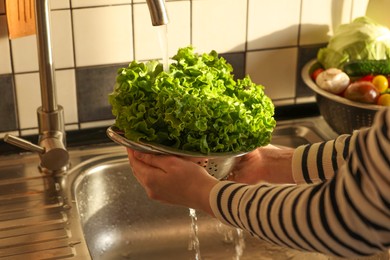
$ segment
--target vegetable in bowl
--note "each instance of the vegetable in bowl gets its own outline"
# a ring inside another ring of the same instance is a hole
[[[236,80],[234,79],[232,66],[223,58],[213,51],[208,54],[195,54],[193,47],[189,46],[178,50],[177,54],[173,58],[168,71],[163,71],[163,65],[157,61],[149,61],[144,63],[135,61],[131,62],[128,67],[119,69],[114,90],[109,96],[109,101],[112,106],[112,113],[116,117],[115,126],[123,131],[126,138],[133,141],[146,141],[176,148],[181,150],[197,152],[204,154],[224,152],[246,152],[269,143],[276,123],[274,119],[274,107],[272,101],[264,92],[264,86],[253,83],[249,76]]]
[[[325,69],[334,68],[343,69],[343,66],[350,62],[374,60],[374,61],[383,60],[384,63],[390,59],[390,29],[376,22],[372,19],[366,16],[362,16],[355,19],[350,23],[340,25],[336,30],[326,47],[320,49],[317,55],[317,60]],[[367,70],[368,64],[364,65],[347,65],[350,67],[361,67]],[[377,67],[388,65],[375,65]],[[353,70],[352,68],[348,70]]]

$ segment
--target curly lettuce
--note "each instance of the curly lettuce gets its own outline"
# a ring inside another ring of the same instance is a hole
[[[213,51],[208,54],[197,54],[192,47],[180,48],[173,59],[168,72],[163,70],[163,65],[157,61],[150,61],[143,63],[135,61],[131,62],[128,67],[119,69],[114,90],[109,96],[109,101],[112,106],[112,113],[116,117],[115,126],[124,131],[125,137],[134,141],[148,141],[169,146],[183,150],[206,154],[222,152],[246,152],[270,143],[272,133],[276,123],[274,119],[274,107],[270,98],[265,95],[263,86],[253,83],[248,75],[244,79],[235,80],[232,73],[232,66],[223,58]]]

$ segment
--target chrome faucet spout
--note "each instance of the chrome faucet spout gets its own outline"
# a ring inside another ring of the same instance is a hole
[[[152,23],[153,26],[159,26],[168,24],[169,20],[168,18],[168,14],[165,5],[165,1],[163,0],[148,0],[146,1],[150,12]]]

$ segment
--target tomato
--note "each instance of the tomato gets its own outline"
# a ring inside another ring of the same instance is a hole
[[[378,75],[373,78],[372,82],[374,85],[378,90],[381,93],[387,90],[388,86],[388,81],[387,77],[386,77],[382,75]]]
[[[372,82],[372,81],[374,77],[374,75],[367,75],[359,79],[357,80],[359,81],[365,81]]]
[[[370,82],[365,81],[361,81],[359,82],[355,82],[349,85],[345,91],[344,93],[344,97],[350,100],[351,100],[364,103],[372,104],[376,103],[378,98],[380,94],[377,88]]]
[[[380,95],[380,97],[378,99],[377,104],[379,105],[386,106],[390,106],[390,94],[388,93]]]
[[[314,70],[311,74],[312,75],[310,75],[313,81],[316,81],[317,76],[323,71],[325,70],[322,68],[318,68]]]

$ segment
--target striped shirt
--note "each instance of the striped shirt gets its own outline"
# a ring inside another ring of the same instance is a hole
[[[222,222],[246,230],[253,235],[275,244],[300,250],[320,252],[329,255],[344,257],[363,256],[375,254],[390,249],[390,109],[383,109],[377,113],[372,127],[356,131],[351,135],[341,135],[335,140],[298,147],[294,152],[293,159],[293,176],[298,185],[276,185],[265,183],[253,185],[242,184],[229,181],[221,181],[213,188],[210,194],[210,204],[214,214]]]

